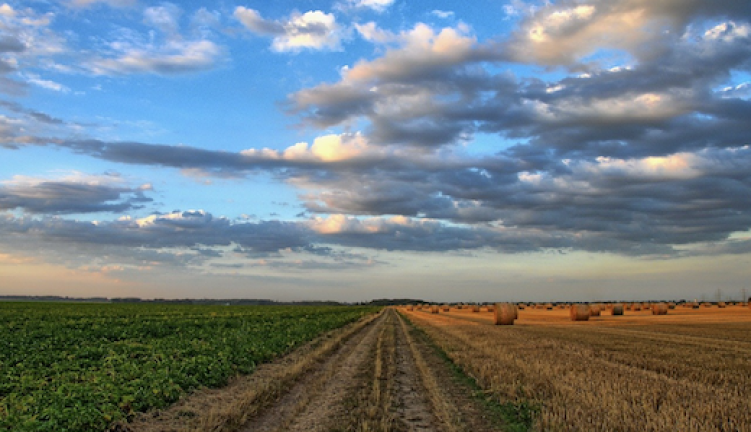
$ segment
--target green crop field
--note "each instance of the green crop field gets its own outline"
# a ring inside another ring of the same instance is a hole
[[[139,411],[167,406],[195,388],[222,386],[233,375],[251,373],[258,364],[269,360],[329,330],[342,326],[378,309],[371,307],[317,306],[203,306],[144,304],[0,303],[0,430],[25,431],[72,431],[105,430],[113,422],[125,419]]]

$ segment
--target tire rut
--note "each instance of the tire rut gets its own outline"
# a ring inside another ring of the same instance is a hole
[[[489,431],[494,430],[472,398],[471,391],[458,381],[446,362],[430,344],[426,337],[411,326],[393,309],[387,309],[383,314],[350,338],[336,351],[290,388],[281,398],[243,426],[242,432],[276,432],[331,431],[374,432],[379,431],[408,432],[430,432]]]
[[[319,366],[291,388],[281,399],[243,427],[241,431],[245,432],[298,431],[329,431],[335,427],[330,422],[336,417],[353,379],[362,363],[367,359],[370,349],[375,343],[379,330],[384,324],[385,314],[347,341],[342,347]]]

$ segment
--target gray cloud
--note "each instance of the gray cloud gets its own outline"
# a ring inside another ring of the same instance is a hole
[[[362,149],[342,139],[317,154],[308,146],[288,152],[256,149],[238,153],[184,146],[65,138],[24,133],[11,119],[0,119],[3,147],[20,149],[28,145],[50,145],[111,162],[200,171],[207,175],[241,177],[263,170],[300,189],[308,221],[235,223],[203,211],[179,212],[93,224],[54,218],[4,218],[5,243],[29,237],[84,248],[113,248],[119,244],[133,251],[133,263],[149,252],[159,259],[196,267],[231,254],[241,260],[271,259],[273,269],[294,266],[288,254],[303,255],[296,268],[352,268],[367,261],[344,248],[393,251],[450,252],[485,249],[507,253],[578,250],[650,257],[747,252],[747,243],[731,236],[751,229],[751,121],[748,84],[733,81],[751,71],[751,41],[747,32],[751,6],[745,1],[645,3],[633,0],[599,1],[592,10],[582,3],[565,2],[543,7],[523,20],[518,31],[506,39],[480,43],[465,30],[445,29],[439,32],[422,25],[398,35],[366,27],[384,55],[370,61],[363,60],[342,71],[342,80],[298,91],[288,97],[287,108],[309,126],[324,129],[365,124]],[[131,210],[145,200],[134,189],[55,183],[0,189],[0,208],[43,214]],[[294,36],[307,32],[321,37],[314,48],[328,47],[332,18],[326,14],[298,15],[279,21],[267,20],[251,9],[240,8],[234,13],[250,31],[279,39],[280,50],[296,48]],[[591,34],[625,35],[627,28],[599,31],[623,12],[644,8],[643,23],[664,23],[671,35],[639,32],[620,41],[611,38],[598,45]],[[481,134],[494,134],[497,138],[484,157],[467,155],[460,146]],[[57,118],[7,102],[3,108],[47,126],[59,123]],[[521,76],[502,70],[520,62],[552,67],[537,77]],[[625,60],[616,67],[587,58],[600,48],[617,50]],[[557,37],[538,44],[525,33],[541,23],[540,33]],[[170,248],[191,251],[183,262]],[[142,70],[170,72],[151,62]],[[562,49],[581,42],[581,48]]]
[[[144,204],[154,201],[144,195],[144,190],[98,184],[91,184],[69,181],[43,181],[39,183],[4,186],[0,186],[0,210],[22,209],[26,212],[34,214],[67,214],[104,212],[119,213],[142,208]]]

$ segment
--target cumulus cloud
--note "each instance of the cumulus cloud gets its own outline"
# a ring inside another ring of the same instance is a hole
[[[359,248],[372,250],[441,252],[488,249],[507,253],[578,250],[650,257],[747,252],[749,243],[733,236],[751,230],[751,151],[751,105],[747,75],[751,61],[748,2],[647,2],[639,0],[611,0],[599,2],[556,2],[530,10],[513,3],[520,25],[508,37],[479,42],[467,26],[436,28],[421,23],[397,33],[370,22],[354,25],[359,36],[374,45],[374,56],[343,67],[339,79],[300,90],[289,96],[288,108],[307,125],[324,131],[311,142],[291,143],[275,149],[259,147],[238,152],[140,142],[111,142],[55,133],[63,120],[13,103],[0,103],[8,115],[0,116],[0,143],[7,148],[49,145],[114,163],[167,167],[204,175],[242,177],[262,170],[298,189],[307,220],[234,222],[203,210],[172,212],[94,224],[57,218],[4,216],[2,227],[4,245],[30,235],[38,244],[50,239],[81,248],[128,246],[133,255],[194,266],[227,256],[253,261],[252,266],[312,268],[335,266],[330,249]],[[2,184],[0,208],[40,215],[138,208],[139,189],[121,184],[93,184],[55,179]],[[221,56],[207,39],[188,41],[179,32],[180,11],[165,5],[148,9],[143,19],[162,39],[154,45],[123,38],[103,59],[102,73],[171,72],[190,70],[194,56],[187,55],[183,67],[178,59],[193,44],[206,43],[205,67]],[[337,49],[342,31],[333,16],[317,10],[272,21],[255,10],[238,6],[234,15],[250,32],[272,38],[273,50]],[[0,42],[9,56],[21,55],[31,47],[18,38]],[[518,62],[542,67],[551,74],[510,71]],[[212,17],[204,14],[201,22],[211,29]]]
[[[524,20],[509,42],[508,48],[519,61],[548,65],[573,65],[588,56],[607,49],[619,50],[643,61],[661,55],[673,43],[683,35],[687,25],[697,18],[714,18],[733,14],[739,16],[749,16],[751,9],[747,3],[734,0],[708,3],[697,1],[670,0],[658,3],[639,0],[612,0],[599,2],[566,2],[550,3],[536,10]]]
[[[272,49],[279,52],[296,52],[303,49],[322,50],[339,50],[341,46],[342,31],[333,14],[328,14],[319,10],[302,13],[294,12],[288,17],[280,20],[270,20],[263,18],[257,10],[239,6],[234,10],[234,15],[247,29],[256,34],[273,38]]]

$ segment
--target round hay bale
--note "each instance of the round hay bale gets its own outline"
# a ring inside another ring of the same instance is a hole
[[[631,310],[634,311],[641,311],[641,304],[638,304],[634,303],[633,305],[632,303]]]
[[[573,304],[570,309],[570,317],[572,321],[588,321],[590,316],[589,305],[583,304]]]
[[[545,305],[545,309],[548,310],[553,310],[553,305],[551,303],[548,303]]]
[[[726,303],[724,302],[718,302],[718,305],[717,303],[718,308],[726,308]]]
[[[519,310],[524,310],[526,307],[526,305],[524,304],[519,304],[518,307]]]
[[[408,305],[406,308],[407,311],[413,311],[414,309],[413,305]]]
[[[601,314],[601,312],[600,305],[596,304],[590,304],[589,307],[590,316],[600,316]]]
[[[615,316],[618,315],[624,315],[624,305],[620,303],[612,305],[611,314]]]
[[[480,312],[480,307],[477,305],[472,305],[471,308],[471,312],[475,313]]]
[[[670,310],[674,310],[676,308],[676,304],[674,302],[670,302],[666,305],[668,305],[668,309]]]
[[[495,309],[493,305],[487,305],[486,307],[488,312],[494,312]]]
[[[655,315],[667,315],[668,311],[668,308],[666,303],[657,303],[652,305],[652,314]]]
[[[514,321],[517,317],[517,308],[514,304],[510,303],[496,303],[494,309],[494,325],[513,325]]]
[[[430,312],[433,314],[438,314],[439,312],[439,307],[437,305],[433,305],[432,307],[431,305]]]

